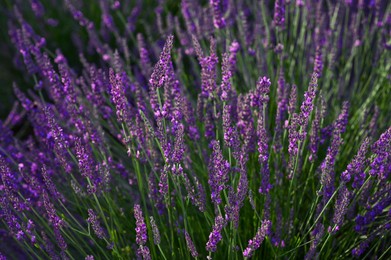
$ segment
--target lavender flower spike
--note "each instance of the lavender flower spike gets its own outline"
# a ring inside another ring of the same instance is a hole
[[[136,226],[135,231],[136,229],[136,243],[141,246],[144,245],[147,241],[147,228],[144,219],[143,214],[141,208],[139,204],[135,204],[134,209],[134,214],[136,221]]]
[[[391,165],[391,127],[380,136],[379,140],[374,143],[372,147],[373,154],[377,157],[375,157],[370,166],[371,168],[369,172],[372,176],[377,175],[379,179],[383,180],[387,179],[390,173]]]
[[[159,88],[163,86],[167,76],[167,69],[169,65],[169,63],[171,59],[171,55],[170,53],[172,48],[173,42],[173,37],[171,34],[167,39],[162,52],[160,56],[159,60],[154,67],[153,70],[152,74],[150,78],[149,83],[154,89]]]
[[[215,219],[215,223],[213,227],[213,229],[209,236],[209,239],[206,245],[206,250],[210,252],[214,252],[216,251],[218,242],[222,239],[222,235],[221,232],[226,223],[223,217],[221,216],[217,216]]]
[[[97,215],[95,213],[92,209],[88,209],[88,213],[89,217],[88,216],[87,222],[91,224],[92,226],[92,228],[95,234],[98,238],[103,239],[105,238],[105,232],[102,227],[101,227],[99,222],[98,219]]]
[[[362,144],[361,145],[357,154],[351,162],[347,167],[347,168],[341,175],[341,180],[345,182],[349,182],[350,181],[352,177],[354,177],[354,181],[352,185],[354,189],[359,189],[362,185],[364,181],[365,177],[364,169],[367,161],[366,156],[367,151],[369,147],[369,138],[366,138]]]
[[[185,237],[187,246],[191,254],[194,258],[199,256],[197,255],[199,255],[191,238],[187,231],[185,231]]]
[[[345,187],[347,186],[342,186],[342,187],[339,191],[338,199],[337,200],[335,204],[334,214],[333,218],[333,222],[335,226],[332,232],[334,232],[338,231],[343,222],[344,217],[348,209],[348,205],[350,201],[351,194],[347,188]]]
[[[268,220],[264,220],[262,223],[261,227],[258,229],[257,233],[254,238],[249,240],[249,242],[248,247],[244,250],[243,255],[245,257],[250,257],[253,255],[254,251],[258,249],[267,235],[268,235],[270,231],[271,222]]]
[[[230,164],[224,159],[221,151],[220,146],[218,141],[212,141],[211,145],[213,146],[213,152],[210,160],[209,171],[210,171],[208,183],[209,183],[211,190],[211,196],[212,202],[218,205],[221,201],[220,192],[225,188],[225,184],[228,180],[228,175],[230,168]]]
[[[224,28],[226,25],[226,23],[221,11],[221,4],[220,0],[210,0],[210,5],[212,6],[213,10],[213,21],[215,28],[220,29]]]
[[[150,252],[149,248],[145,245],[147,241],[147,227],[144,220],[143,214],[141,208],[139,204],[135,204],[134,209],[134,214],[136,221],[136,229],[135,227],[136,233],[136,242],[139,246],[139,248],[137,251],[139,256],[141,256],[144,260],[148,260],[151,259]]]
[[[152,228],[154,240],[155,245],[161,244],[160,243],[161,239],[159,230],[153,217],[151,215],[150,219],[150,223]]]
[[[285,0],[277,0],[275,1],[274,12],[274,22],[275,26],[280,27],[284,27],[285,23]]]
[[[308,123],[308,119],[313,109],[314,105],[313,103],[316,96],[317,85],[318,75],[317,73],[313,73],[311,79],[308,89],[305,93],[304,96],[304,100],[301,106],[301,111],[299,119],[300,121],[300,125],[303,125],[303,129],[305,129]]]

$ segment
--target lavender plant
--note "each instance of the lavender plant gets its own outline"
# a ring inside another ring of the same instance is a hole
[[[391,109],[390,54],[391,4],[387,1],[217,1],[130,1],[102,0],[94,2],[35,0],[6,1],[0,11],[6,14],[8,33],[0,47],[8,50],[4,64],[22,75],[3,87],[14,91],[15,102],[7,117],[0,121],[0,259],[256,259],[314,259],[355,258],[387,259],[391,258]]]

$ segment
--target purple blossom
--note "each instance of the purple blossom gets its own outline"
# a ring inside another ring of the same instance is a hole
[[[225,184],[228,180],[229,176],[230,166],[229,162],[224,159],[221,151],[219,141],[212,141],[210,145],[214,148],[210,159],[209,168],[209,178],[208,182],[210,186],[211,192],[211,196],[212,202],[217,205],[221,203],[220,192],[225,189]]]
[[[159,191],[164,197],[168,192],[169,187],[168,184],[168,166],[165,165],[163,171],[161,172],[159,184]]]
[[[271,186],[269,178],[270,173],[269,172],[269,165],[268,160],[269,156],[268,145],[268,140],[267,135],[262,116],[259,116],[257,129],[258,145],[258,149],[259,155],[258,160],[261,165],[261,176],[262,182],[259,191],[261,194],[265,194],[269,192],[271,188]]]
[[[232,148],[233,151],[238,151],[239,149],[239,137],[235,126],[233,126],[232,117],[232,106],[230,105],[225,105],[223,108],[223,113],[222,117],[223,123],[224,140],[224,144],[228,147]]]
[[[231,82],[232,73],[230,68],[229,57],[228,53],[225,53],[223,56],[222,67],[222,73],[221,92],[221,100],[224,102],[228,101],[229,99],[231,88]]]
[[[237,126],[238,134],[242,136],[242,148],[240,152],[240,156],[247,158],[249,153],[253,152],[255,149],[255,142],[256,144],[255,135],[255,129],[253,117],[253,113],[251,109],[251,102],[253,97],[250,93],[245,95],[240,95],[238,99],[237,111],[238,115],[238,120],[236,126]],[[240,158],[234,158],[238,160]]]
[[[297,100],[297,87],[296,85],[292,85],[290,92],[289,102],[288,111],[289,115],[292,117],[295,112],[296,108]]]
[[[237,42],[236,40],[232,42],[229,48],[229,58],[228,58],[230,66],[231,73],[234,73],[236,69],[237,55],[240,49],[240,45],[238,41]]]
[[[391,164],[391,127],[385,131],[375,143],[371,146],[372,151],[375,156],[373,160],[370,165],[370,169],[369,174],[373,176],[377,176],[380,180],[386,180],[390,174]]]
[[[324,234],[324,227],[321,223],[317,223],[313,231],[311,232],[312,242],[309,250],[305,256],[305,259],[307,260],[312,259],[314,258],[316,253],[316,249],[322,238]]]
[[[136,243],[141,246],[140,249],[147,241],[147,227],[144,220],[143,214],[141,208],[139,204],[135,204],[134,207],[134,216],[136,220],[136,229],[135,227],[136,233]]]
[[[221,1],[219,0],[210,0],[210,4],[213,9],[213,23],[215,27],[215,28],[220,29],[224,28],[226,25],[226,23],[224,18],[222,14]]]
[[[340,228],[343,223],[343,220],[346,213],[347,212],[351,197],[351,193],[349,191],[346,186],[343,185],[338,192],[338,197],[335,203],[334,214],[333,219],[333,223],[335,226],[334,230],[336,231]]]
[[[141,257],[142,255],[143,260],[149,260],[153,259],[151,257],[149,248],[147,246],[143,246],[141,244],[137,252]]]
[[[332,142],[327,151],[326,157],[321,166],[321,183],[323,186],[323,201],[327,201],[331,196],[334,191],[334,184],[335,178],[334,167],[337,155],[340,147],[343,142],[342,139],[341,134],[345,131],[347,122],[348,110],[348,103],[344,102],[342,110],[338,118],[335,123],[333,134]]]
[[[126,99],[124,86],[119,74],[116,74],[113,69],[110,68],[109,75],[111,88],[110,91],[112,98],[112,100],[116,108],[116,113],[118,121],[121,122],[128,123],[130,119],[129,109],[129,105]]]
[[[161,240],[160,235],[160,233],[155,221],[153,217],[154,216],[150,216],[150,222],[152,229],[153,234],[154,242],[155,245],[159,245]]]
[[[318,74],[320,76],[322,75],[323,67],[322,53],[322,49],[321,46],[317,46],[316,49],[315,55],[314,68],[314,73]]]
[[[162,52],[160,56],[159,60],[154,67],[153,70],[152,74],[149,80],[149,83],[152,89],[154,90],[163,86],[167,76],[167,71],[169,64],[171,60],[171,55],[170,53],[172,48],[173,42],[173,37],[171,34],[167,39]]]
[[[266,236],[269,235],[270,231],[271,223],[269,220],[263,220],[260,228],[258,228],[258,230],[254,238],[249,240],[247,248],[243,251],[243,256],[246,257],[250,257],[253,255],[254,251],[258,249],[261,245]]]
[[[50,201],[48,194],[45,192],[43,192],[43,203],[45,207],[49,220],[49,221],[53,227],[53,231],[58,245],[62,251],[63,253],[67,248],[68,246],[63,237],[61,233],[61,229],[65,224],[65,223],[57,214],[53,204]]]
[[[314,120],[312,122],[310,137],[310,141],[309,146],[310,154],[309,159],[312,163],[313,162],[317,159],[317,153],[320,139],[319,134],[320,130],[321,112],[317,108]]]
[[[187,231],[185,231],[185,236],[186,242],[188,249],[190,252],[192,256],[192,257],[196,258],[199,255],[191,238]]]
[[[98,218],[94,211],[92,209],[88,209],[88,213],[89,217],[88,216],[87,222],[91,224],[92,226],[92,228],[95,234],[98,238],[103,239],[106,237],[106,234],[104,230],[101,226],[99,222]]]
[[[195,9],[195,5],[193,1],[187,0],[185,0],[181,2],[181,10],[183,17],[184,18],[187,30],[192,34],[195,34],[197,29],[196,25],[193,20],[193,16]]]
[[[43,231],[41,232],[42,238],[44,243],[43,244],[44,249],[51,259],[55,260],[59,260],[60,258],[56,253],[54,247],[54,246],[50,240],[44,232]]]
[[[269,100],[268,94],[270,90],[270,88],[271,82],[269,78],[265,77],[260,77],[258,80],[256,89],[252,95],[252,98],[251,103],[252,107],[261,108],[262,108],[264,104],[266,104]]]
[[[366,154],[368,150],[369,146],[369,138],[366,138],[361,145],[357,154],[352,161],[348,164],[347,168],[341,175],[341,180],[345,182],[349,182],[350,181],[352,177],[354,177],[354,181],[352,185],[353,189],[359,189],[362,185],[366,176],[364,172],[367,160],[366,158]]]
[[[221,216],[217,216],[215,219],[215,224],[213,225],[213,229],[209,236],[209,239],[206,245],[206,250],[210,252],[215,252],[217,248],[217,245],[222,238],[222,236],[221,232],[226,223],[223,217]]]
[[[274,10],[274,24],[278,27],[284,27],[285,25],[285,1],[283,0],[277,0],[275,1]]]
[[[52,180],[51,176],[49,176],[48,171],[47,173],[46,167],[44,164],[42,167],[42,175],[47,189],[54,198],[61,198],[62,200],[64,199],[63,197],[58,191]]]
[[[193,39],[193,43],[195,46],[199,62],[201,66],[201,94],[203,98],[207,98],[212,97],[216,89],[216,66],[218,62],[218,58],[216,52],[216,41],[212,36],[210,39],[210,56],[203,56],[201,49],[197,40]]]
[[[77,138],[76,141],[76,146],[75,148],[76,152],[76,156],[78,160],[78,163],[81,174],[83,177],[92,179],[93,177],[95,168],[93,158],[89,150],[86,146],[84,142],[79,138]]]
[[[318,75],[319,74],[313,73],[308,89],[304,94],[304,100],[301,106],[301,112],[299,116],[299,123],[301,127],[305,130],[307,125],[308,125],[308,120],[314,106],[314,100],[316,96],[316,95]]]

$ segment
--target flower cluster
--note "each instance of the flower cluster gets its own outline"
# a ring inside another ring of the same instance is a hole
[[[391,127],[389,97],[390,1],[235,1],[221,0],[199,1],[124,1],[14,0],[1,7],[0,26],[9,32],[0,36],[1,93],[0,100],[0,259],[191,259],[285,258],[302,259],[366,258],[383,259],[389,255],[391,235]]]

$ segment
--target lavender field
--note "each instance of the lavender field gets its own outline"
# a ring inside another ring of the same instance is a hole
[[[391,259],[391,2],[386,0],[104,0],[89,1],[68,0],[0,0],[0,259],[165,259]]]

